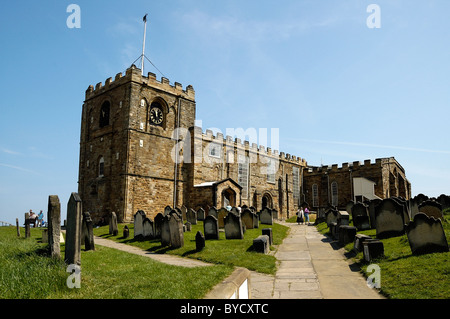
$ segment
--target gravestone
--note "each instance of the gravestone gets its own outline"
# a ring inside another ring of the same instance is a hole
[[[228,215],[229,211],[225,208],[223,207],[219,209],[217,213],[218,215],[217,220],[218,218],[219,228],[224,228],[224,218]]]
[[[205,221],[204,220],[206,216],[205,217],[205,212],[203,208],[201,206],[197,211],[197,220],[201,221]]]
[[[159,213],[155,216],[154,221],[154,238],[161,238],[161,230],[164,217],[162,213]]]
[[[129,237],[129,228],[126,224],[123,229],[123,238],[125,239]]]
[[[420,212],[419,211],[418,206],[423,202],[429,199],[428,196],[427,196],[423,194],[419,194],[409,200],[410,214],[411,212],[411,219],[413,219],[416,214]]]
[[[82,215],[82,231],[81,244],[85,246],[85,251],[95,250],[94,236],[93,231],[93,222],[89,212],[83,212]]]
[[[208,211],[208,216],[213,216],[217,218],[218,218],[218,212],[216,208],[217,207],[211,207]]]
[[[82,211],[82,202],[80,197],[77,193],[73,192],[70,197],[68,202],[67,209],[67,226],[66,233],[65,256],[65,261],[68,265],[73,264],[81,265],[81,233]]]
[[[338,220],[338,217],[339,211],[333,209],[329,209],[325,214],[325,216],[326,222],[328,227],[330,227],[331,223],[335,222],[336,224]],[[347,215],[348,217],[348,214]]]
[[[350,215],[345,211],[338,211],[337,225],[339,226],[344,225],[349,225],[349,219]]]
[[[338,229],[338,239],[340,244],[344,246],[349,243],[354,241],[355,236],[357,231],[356,227],[347,225],[340,225]]]
[[[172,211],[171,205],[170,207],[169,205],[165,207],[164,210],[163,215],[166,216]]]
[[[444,195],[446,194],[442,194],[435,200],[440,203],[442,207],[442,211],[443,210],[450,208],[450,196]]]
[[[353,214],[352,213],[352,208],[354,204],[354,200],[353,202],[352,200],[348,202],[346,206],[346,210],[349,215]]]
[[[356,202],[352,207],[352,217],[354,226],[360,231],[370,229],[370,224],[368,210],[368,206],[360,202]]]
[[[241,219],[243,224],[245,225],[246,229],[253,229],[255,224],[254,222],[257,217],[250,209],[244,209],[241,215]]]
[[[161,229],[161,242],[162,246],[169,246],[174,249],[179,248],[184,246],[184,240],[182,219],[177,215],[179,214],[174,214],[170,213],[164,217]]]
[[[30,214],[29,213],[25,213],[25,238],[29,238],[31,236],[30,231],[30,217],[29,219]]]
[[[184,226],[185,230],[185,231],[190,232],[191,230],[192,225],[188,220]]]
[[[19,219],[17,218],[16,218],[16,227],[17,235],[18,237],[22,236],[20,234]],[[48,238],[47,241],[48,243]]]
[[[191,208],[186,213],[186,220],[192,225],[197,225],[197,212]]]
[[[187,220],[187,214],[188,210],[187,207],[183,205],[181,208],[180,213],[181,211],[181,215],[183,220]]]
[[[375,207],[381,203],[381,199],[374,199],[370,201],[368,207],[369,214],[370,226],[371,229],[375,229],[376,228],[375,215]]]
[[[146,215],[144,211],[140,210],[138,210],[136,214],[134,216],[134,238],[137,239],[143,238],[143,222],[146,217]]]
[[[262,235],[267,235],[269,238],[269,246],[273,244],[273,237],[272,228],[265,228],[263,229],[262,230]]]
[[[415,214],[415,216],[413,221],[406,226],[406,231],[411,250],[414,255],[427,254],[437,252],[448,252],[449,248],[441,220],[433,217],[430,217],[422,213]]]
[[[266,235],[261,235],[259,236],[253,240],[253,250],[259,253],[268,254],[270,250],[269,239],[270,238]]]
[[[242,224],[240,216],[238,216],[232,213],[230,213],[225,217],[224,221],[225,235],[226,239],[242,239],[244,238]]]
[[[404,221],[403,206],[399,204],[391,198],[386,198],[388,199],[383,199],[381,203],[377,206],[375,210],[376,220],[376,237],[380,239],[388,238],[393,237],[400,236],[404,234]]]
[[[48,243],[48,229],[43,229],[42,232],[42,240],[41,238],[42,243]]]
[[[197,252],[203,250],[203,249],[205,246],[205,238],[201,232],[199,230],[196,234],[195,238],[196,242],[196,250]]]
[[[371,262],[374,259],[380,258],[384,256],[384,246],[382,242],[376,239],[367,239],[363,241],[363,254],[364,258],[367,262]]]
[[[47,219],[48,221],[48,240],[50,251],[51,257],[56,258],[61,258],[60,246],[61,226],[61,216],[60,211],[61,211],[59,199],[57,195],[49,195]]]
[[[219,230],[218,221],[216,217],[212,215],[210,215],[205,218],[204,225],[204,229],[205,239],[207,240],[211,239],[218,240],[219,238]]]
[[[115,212],[111,212],[111,214],[109,220],[109,234],[115,236],[119,235],[118,234],[118,231],[117,216]]]
[[[151,219],[147,218],[145,218],[142,223],[143,232],[143,236],[144,238],[153,239],[154,237],[154,223]]]
[[[262,224],[273,225],[273,212],[270,208],[264,207],[260,214],[260,223]]]
[[[358,252],[363,251],[364,247],[363,248],[363,243],[365,240],[372,239],[370,236],[362,234],[357,234],[355,235],[354,244],[354,250]]]
[[[443,217],[442,212],[442,205],[436,201],[428,200],[423,202],[418,206],[419,213],[423,213],[427,215],[429,217],[433,217],[437,219],[439,219],[438,218],[442,220]]]

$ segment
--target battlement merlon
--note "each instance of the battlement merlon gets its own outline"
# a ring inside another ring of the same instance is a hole
[[[118,73],[113,81],[111,77],[106,80],[104,86],[101,81],[94,86],[90,85],[86,91],[85,96],[87,100],[107,91],[110,89],[128,82],[133,82],[151,87],[178,96],[180,96],[185,99],[195,102],[195,91],[192,85],[188,85],[184,91],[182,84],[177,82],[172,86],[168,78],[162,77],[160,81],[157,81],[155,73],[148,72],[147,76],[142,76],[141,70],[134,65],[126,70],[125,75]]]

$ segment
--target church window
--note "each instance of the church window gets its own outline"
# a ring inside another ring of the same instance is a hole
[[[299,202],[300,194],[300,171],[299,167],[293,167],[293,193],[294,203],[298,203]]]
[[[106,126],[109,125],[110,115],[110,105],[109,101],[105,101],[102,105],[100,110],[100,114],[99,127],[101,128]]]
[[[273,159],[269,159],[267,165],[267,182],[271,183],[275,183],[276,165],[276,161]]]
[[[319,205],[319,201],[318,186],[317,184],[313,184],[312,189],[312,193],[313,207],[318,207]]]
[[[221,157],[221,145],[219,144],[214,143],[210,143],[209,146],[209,156],[219,158]]]
[[[338,206],[338,186],[336,181],[335,181],[331,183],[332,199],[332,206]]]
[[[104,175],[104,159],[102,156],[99,161],[99,168],[98,173],[99,171],[99,177],[103,177]]]
[[[247,156],[239,155],[238,158],[238,184],[243,187],[242,188],[242,198],[246,199],[248,196],[249,173],[249,157]]]

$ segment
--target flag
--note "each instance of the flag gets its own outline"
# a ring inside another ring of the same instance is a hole
[[[143,18],[143,22],[147,22],[147,15],[149,14],[146,14]]]

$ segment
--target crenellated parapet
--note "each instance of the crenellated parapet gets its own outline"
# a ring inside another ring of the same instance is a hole
[[[140,69],[133,65],[125,71],[125,76],[121,73],[117,73],[113,81],[111,77],[106,79],[105,83],[99,82],[95,86],[90,85],[86,91],[85,95],[87,100],[114,88],[129,82],[133,82],[144,85],[170,93],[184,98],[190,100],[195,101],[195,91],[192,85],[188,85],[184,90],[182,84],[176,82],[171,86],[169,79],[163,77],[159,81],[154,73],[148,72],[147,76],[143,76]]]
[[[362,162],[358,161],[343,163],[339,166],[338,164],[327,165],[317,166],[312,166],[308,167],[310,172],[316,173],[329,172],[337,172],[354,170],[360,168],[362,169],[379,167],[380,169],[384,165],[389,163],[394,164],[403,169],[393,156],[388,158],[377,158],[374,163],[369,159],[367,159]]]

